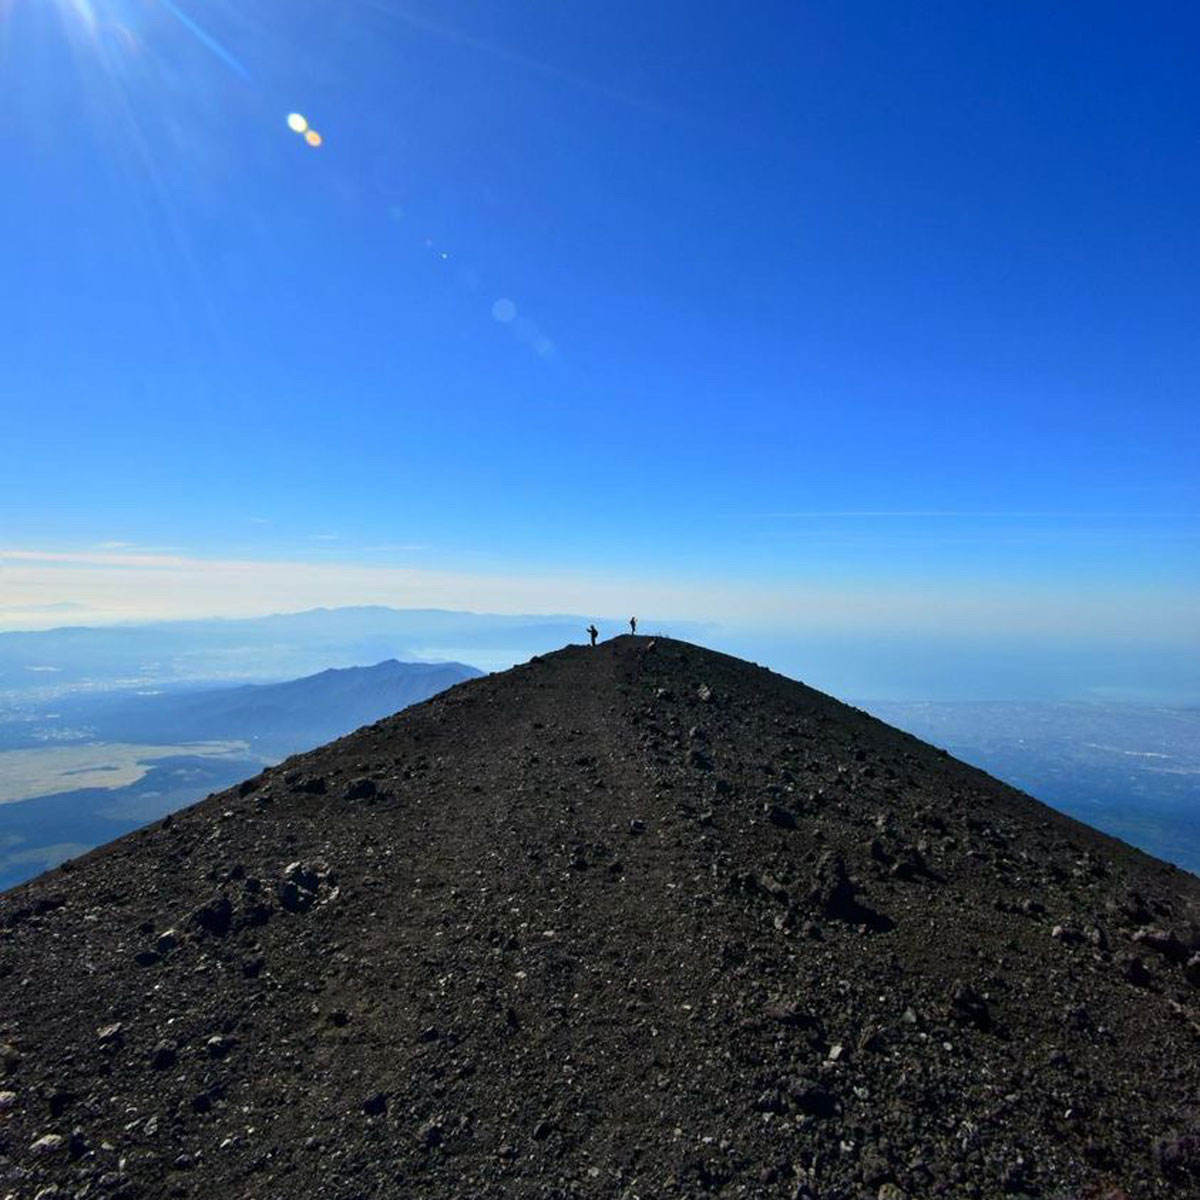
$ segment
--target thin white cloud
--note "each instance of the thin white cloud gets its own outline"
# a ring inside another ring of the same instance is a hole
[[[1032,519],[1084,520],[1093,519],[1200,519],[1200,514],[1178,512],[1025,510],[966,510],[899,509],[895,510],[800,510],[729,514],[744,519],[768,519],[772,520],[836,518],[891,519],[980,519],[987,520]]]
[[[6,562],[23,563],[39,563],[47,566],[64,565],[160,568],[179,567],[196,560],[179,555],[168,555],[157,552],[140,552],[95,551],[71,552],[22,549],[0,549],[0,569],[5,566]]]
[[[89,611],[88,606],[84,604],[63,601],[32,606],[26,611],[38,613],[57,613],[84,612]]]
[[[1027,634],[1153,639],[1196,636],[1193,598],[1186,588],[999,585],[980,582],[929,583],[918,580],[841,580],[756,583],[730,577],[669,578],[529,569],[490,573],[357,562],[260,560],[92,551],[70,552],[23,548],[0,551],[0,627],[41,629],[54,622],[43,606],[65,602],[88,605],[93,619],[123,620],[250,615],[323,606],[362,605],[461,609],[504,614],[633,611],[668,613],[680,620],[719,621],[735,627],[786,629],[799,633],[937,633],[991,636]]]

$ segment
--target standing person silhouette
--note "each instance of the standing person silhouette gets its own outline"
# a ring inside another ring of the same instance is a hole
[[[593,623],[588,626],[586,631],[590,637],[591,646],[596,646],[599,631],[598,630]]]
[[[636,615],[630,618],[631,635],[636,635],[637,627],[637,620]]]

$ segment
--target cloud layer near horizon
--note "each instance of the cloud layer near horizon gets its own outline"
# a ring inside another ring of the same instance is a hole
[[[838,580],[744,584],[735,579],[648,579],[537,570],[507,574],[352,563],[206,558],[177,553],[108,549],[70,552],[21,548],[0,551],[0,629],[35,629],[75,623],[256,615],[325,606],[376,604],[402,608],[429,607],[509,614],[633,612],[754,629],[786,629],[792,632],[932,632],[957,634],[1107,637],[1146,641],[1196,640],[1192,600],[1180,589],[1154,588],[1099,589],[962,583],[932,587],[927,584]]]

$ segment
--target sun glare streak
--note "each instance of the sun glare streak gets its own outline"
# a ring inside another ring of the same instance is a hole
[[[233,54],[194,20],[183,11],[171,0],[157,0],[169,12],[205,46],[232,70],[248,82],[251,78],[248,70]],[[76,3],[88,3],[90,0],[71,0]]]
[[[59,10],[65,14],[64,20],[77,31],[81,27],[92,40],[99,40],[99,35],[110,30],[124,30],[131,40],[132,33],[116,14],[128,6],[117,3],[97,4],[92,0],[53,0]],[[241,61],[225,46],[172,0],[152,0],[146,7],[147,11],[155,5],[159,6],[180,24],[201,44],[244,80],[251,81],[250,73]],[[4,0],[0,0],[0,16],[4,13],[6,6]]]
[[[95,10],[90,0],[66,0],[66,4],[78,17],[84,24],[90,33],[94,33],[98,27],[98,22]]]
[[[193,100],[187,116],[206,120],[213,114],[216,99],[228,92],[227,77],[213,58],[242,75],[241,64],[167,0],[50,0],[60,28],[54,33],[70,58],[69,66],[79,97],[79,117],[100,152],[97,163],[107,186],[122,199],[131,219],[113,223],[104,233],[144,263],[156,279],[165,320],[190,339],[199,308],[211,335],[222,330],[221,314],[212,289],[210,267],[197,251],[188,220],[195,190],[211,186],[213,159],[206,157],[195,124],[189,129],[181,107],[169,102],[185,94]]]

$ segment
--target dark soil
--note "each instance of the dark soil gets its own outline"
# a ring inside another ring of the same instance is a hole
[[[869,1200],[1018,1196],[1084,1200],[1200,1195],[1200,881],[1068,818],[872,718],[765,670],[673,640],[621,637],[594,650],[576,646],[452,691],[278,768],[0,897],[0,1198],[73,1197],[686,1197],[707,1195]]]

